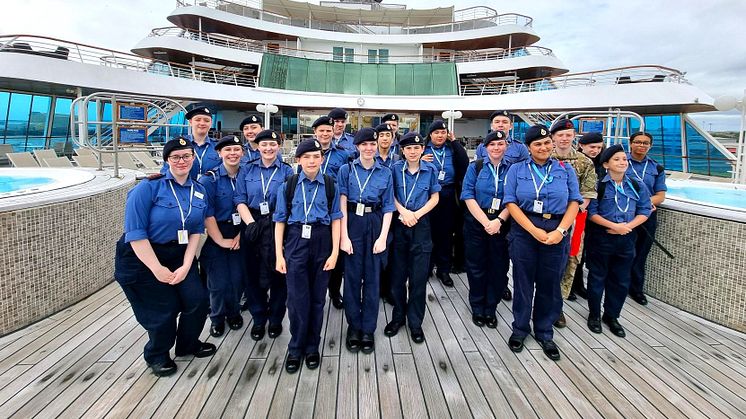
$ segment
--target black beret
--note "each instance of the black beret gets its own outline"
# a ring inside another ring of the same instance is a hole
[[[399,119],[398,115],[393,113],[388,113],[390,114],[385,114],[381,119],[381,123],[384,123],[388,121],[399,121]]]
[[[378,134],[376,130],[372,128],[363,128],[355,133],[353,144],[357,145],[367,141],[377,141]]]
[[[328,116],[323,116],[318,118],[313,122],[312,127],[314,129],[318,127],[318,126],[325,125],[333,126],[334,124],[333,119]]]
[[[239,130],[242,131],[245,125],[252,124],[256,124],[263,125],[263,119],[261,116],[257,115],[251,115],[242,120],[242,121],[239,126]]]
[[[603,151],[600,156],[599,162],[602,163],[608,162],[615,154],[620,152],[624,153],[625,151],[621,144],[614,144]]]
[[[527,130],[524,139],[525,146],[529,146],[531,142],[549,137],[549,131],[545,125],[538,124],[532,126]]]
[[[504,140],[506,139],[506,135],[503,131],[495,130],[497,131],[493,131],[489,132],[483,141],[483,145],[487,146],[490,142],[500,140]]]
[[[261,141],[276,141],[279,145],[280,139],[280,137],[275,131],[267,129],[269,130],[264,130],[258,133],[255,137],[253,141],[253,142],[258,144]]]
[[[437,130],[439,130],[443,129],[447,130],[447,126],[443,120],[435,120],[429,125],[428,130],[428,135]]]
[[[332,118],[334,120],[345,120],[349,117],[347,111],[341,108],[334,108],[329,112],[328,117]]]
[[[187,120],[191,120],[194,116],[200,115],[204,115],[212,117],[213,115],[209,108],[205,107],[199,107],[191,110],[186,113],[185,117]]]
[[[304,153],[317,151],[322,152],[322,147],[318,140],[312,138],[308,138],[300,142],[296,149],[295,153],[295,157],[297,158],[301,157]]]
[[[597,132],[591,132],[583,135],[578,141],[579,144],[583,144],[584,145],[596,143],[601,143],[604,141],[603,136],[601,133]]]
[[[391,130],[388,124],[382,123],[375,127],[375,131],[378,133],[385,132],[390,132]]]
[[[164,162],[165,160],[166,162],[171,152],[178,150],[187,149],[193,150],[193,146],[191,140],[184,137],[177,137],[165,143],[163,149],[162,153]]]
[[[218,151],[227,146],[234,145],[242,145],[241,140],[237,137],[233,135],[229,135],[221,138],[216,145],[215,148]]]
[[[572,121],[566,118],[565,118],[558,120],[553,123],[550,128],[550,134],[553,134],[559,131],[569,129],[575,129],[575,127]]]
[[[632,142],[636,137],[641,136],[645,136],[649,138],[650,138],[652,144],[653,138],[653,137],[650,133],[641,131],[639,131],[634,133],[630,136],[629,141]]]
[[[509,118],[512,122],[514,118],[513,114],[512,114],[506,110],[497,110],[493,112],[492,113],[489,118],[490,122],[497,116],[503,116]]]
[[[403,148],[410,145],[420,145],[424,146],[424,141],[418,132],[411,131],[400,138],[399,142],[399,146]]]

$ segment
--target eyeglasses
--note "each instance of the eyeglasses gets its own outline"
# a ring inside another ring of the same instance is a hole
[[[650,146],[651,144],[650,142],[634,141],[633,140],[632,144],[642,146]]]
[[[167,160],[171,163],[178,163],[179,161],[190,162],[194,158],[194,154],[183,154],[185,155],[178,156],[172,155],[167,158]]]

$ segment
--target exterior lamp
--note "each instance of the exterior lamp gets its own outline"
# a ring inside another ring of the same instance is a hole
[[[260,104],[256,106],[256,111],[264,113],[264,129],[269,129],[270,114],[278,113],[279,109],[277,106],[270,104]]]
[[[448,125],[449,129],[453,132],[454,124],[454,120],[456,119],[460,119],[463,115],[461,111],[456,111],[450,110],[448,111],[444,111],[441,116],[443,118],[448,120]]]

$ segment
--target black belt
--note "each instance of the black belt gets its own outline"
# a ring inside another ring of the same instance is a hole
[[[375,204],[369,205],[364,204],[365,207],[364,212],[366,213],[370,213],[374,211],[376,211],[382,208],[382,206],[379,202],[379,204]],[[358,203],[349,201],[347,203],[347,211],[349,211],[356,212]]]
[[[271,208],[269,214],[261,214],[261,213],[260,209],[256,209],[251,207],[248,207],[251,214],[254,219],[256,220],[271,216],[272,212]]]
[[[522,210],[527,216],[531,216],[538,217],[545,219],[560,220],[564,217],[564,214],[556,214],[540,213],[530,212],[522,209]]]

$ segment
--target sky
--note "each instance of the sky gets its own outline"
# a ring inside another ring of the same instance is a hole
[[[495,0],[462,1],[450,0],[391,0],[385,2],[403,4],[410,8],[448,7],[455,4],[457,9],[475,6],[488,6],[502,13],[518,13],[533,17],[533,29],[542,39],[534,45],[550,48],[571,72],[576,72],[634,65],[656,64],[685,71],[687,79],[714,98],[725,95],[742,98],[746,93],[746,37],[743,33],[743,22],[746,17],[746,0],[701,0],[697,1],[663,0],[527,0],[517,1]],[[5,0],[0,16],[0,34],[19,34],[42,35],[123,51],[127,51],[156,27],[172,26],[165,17],[176,7],[176,0]],[[704,129],[715,131],[738,130],[740,113],[734,110],[729,112],[712,112],[692,115]]]

